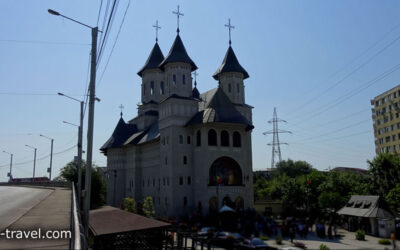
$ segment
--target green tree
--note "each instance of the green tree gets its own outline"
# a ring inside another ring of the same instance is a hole
[[[91,209],[99,207],[105,203],[106,187],[106,183],[100,171],[99,167],[95,166],[90,173],[92,174],[91,181]],[[78,179],[78,172],[74,162],[71,161],[65,166],[60,170],[60,176],[56,179],[77,183]],[[85,185],[86,162],[83,161],[81,170],[82,172],[82,190]]]
[[[385,198],[388,203],[395,211],[400,212],[400,184],[397,184],[395,188],[391,189],[388,194],[387,194]]]
[[[329,208],[334,210],[335,211],[339,210],[347,200],[347,199],[343,197],[337,192],[332,192],[324,191],[319,195],[318,202],[321,209],[324,209]]]
[[[312,165],[304,161],[294,161],[290,159],[286,160],[288,161],[281,161],[276,164],[278,174],[282,175],[285,174],[289,177],[293,178],[297,176],[305,175],[310,173],[312,169]]]
[[[396,183],[400,183],[400,155],[384,154],[379,154],[379,155],[372,160],[373,161],[368,161],[370,173],[371,173],[373,182],[373,190],[376,190],[377,194],[378,194],[384,197],[391,190],[396,187]]]
[[[143,202],[143,212],[146,217],[153,217],[155,215],[155,211],[152,198],[153,197],[149,196],[145,198]]]
[[[124,199],[124,210],[132,213],[136,213],[137,209],[136,211],[136,203],[134,199],[129,197],[128,197]]]

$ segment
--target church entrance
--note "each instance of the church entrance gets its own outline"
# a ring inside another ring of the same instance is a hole
[[[221,157],[214,161],[209,170],[209,185],[214,187],[217,183],[222,186],[240,186],[243,184],[242,179],[242,172],[240,167],[238,163],[233,159],[229,157]]]

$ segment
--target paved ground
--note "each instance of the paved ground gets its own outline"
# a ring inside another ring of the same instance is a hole
[[[2,231],[11,224],[18,219],[30,209],[50,194],[54,190],[48,189],[31,188],[23,187],[0,186],[0,232]]]
[[[54,188],[49,195],[42,200],[16,221],[7,227],[8,230],[14,230],[16,231],[21,230],[25,232],[36,230],[36,231],[40,229],[42,236],[49,230],[69,231],[70,229],[71,190],[66,188]],[[4,235],[0,235],[0,249],[30,249],[34,248],[39,249],[69,249],[70,238],[64,239],[15,239],[11,240],[6,238]],[[35,193],[36,188],[29,188]]]
[[[322,239],[317,237],[314,232],[309,233],[307,239],[297,238],[296,237],[295,241],[299,241],[306,244],[307,249],[318,249],[321,244],[327,245],[331,250],[338,249],[383,249],[393,249],[391,245],[387,246],[381,245],[377,241],[381,238],[366,235],[366,241],[359,241],[355,239],[355,232],[349,232],[340,228],[337,233],[343,236],[337,239],[331,240],[327,239]],[[273,239],[269,239],[271,240],[266,241],[268,245],[279,248],[280,247],[284,247],[293,246],[289,239],[283,239],[283,245],[278,246]],[[399,248],[400,241],[397,241],[398,250]]]

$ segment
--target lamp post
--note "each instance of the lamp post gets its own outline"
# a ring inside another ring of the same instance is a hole
[[[50,166],[47,170],[47,171],[49,174],[49,180],[51,181],[52,166],[53,150],[53,145],[54,139],[46,136],[42,134],[40,134],[40,136],[45,138],[51,140],[51,146],[50,161]]]
[[[83,129],[83,122],[84,116],[83,112],[84,106],[84,102],[69,96],[62,93],[58,93],[58,95],[63,96],[80,103],[80,125],[76,127],[78,127],[78,169],[77,167],[78,175],[78,184],[77,182],[78,198],[79,206],[82,207],[81,201],[82,187],[82,176],[81,172],[82,162],[82,149]],[[75,124],[70,123],[63,121],[64,123],[76,126]]]
[[[96,70],[96,63],[97,57],[96,53],[97,49],[97,36],[99,31],[97,27],[92,27],[88,25],[82,23],[71,18],[65,16],[56,11],[49,9],[48,12],[53,15],[60,16],[77,23],[82,25],[91,29],[92,42],[91,55],[91,69],[90,73],[89,94],[89,108],[88,121],[87,144],[87,160],[85,182],[85,193],[84,212],[85,230],[85,234],[88,238],[89,224],[90,197],[91,191],[91,172],[92,162],[93,140],[94,116],[95,92]]]
[[[34,149],[34,158],[33,173],[33,179],[35,178],[35,174],[36,160],[36,156],[37,148],[27,145],[24,146],[31,148],[32,149]]]
[[[12,168],[13,154],[9,152],[3,150],[3,153],[9,154],[11,156],[10,165],[10,171],[7,176],[9,177],[9,182],[12,182]]]

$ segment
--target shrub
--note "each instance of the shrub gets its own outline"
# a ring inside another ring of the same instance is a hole
[[[381,239],[377,242],[380,244],[385,245],[390,245],[391,243],[389,239]]]
[[[282,243],[282,237],[278,236],[275,237],[276,244],[281,245]]]
[[[357,240],[361,241],[365,240],[365,231],[363,230],[357,230],[355,236]]]
[[[323,244],[322,243],[319,247],[319,250],[330,250],[330,249],[327,245]]]
[[[129,197],[128,197],[126,198],[125,198],[123,203],[124,207],[124,210],[132,213],[136,213],[136,203],[134,199]]]
[[[260,236],[260,238],[259,236],[260,240],[265,241],[269,240],[269,237],[267,236]]]

